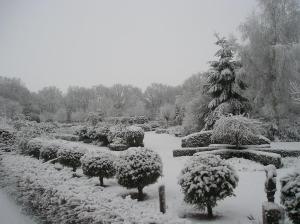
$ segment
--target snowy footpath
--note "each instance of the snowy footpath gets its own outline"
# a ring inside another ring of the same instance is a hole
[[[0,224],[35,224],[35,222],[28,217],[22,214],[20,208],[13,203],[7,196],[5,193],[0,190]]]

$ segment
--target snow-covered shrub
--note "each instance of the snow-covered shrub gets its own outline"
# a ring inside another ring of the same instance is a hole
[[[284,206],[290,219],[292,220],[294,224],[300,224],[300,172],[298,171],[281,178],[281,202]]]
[[[21,153],[25,155],[34,156],[32,157],[38,158],[40,157],[40,153],[43,146],[47,141],[46,139],[38,138],[34,138],[30,140],[29,140],[26,145],[25,144],[23,148],[21,148]]]
[[[101,151],[97,152],[91,152],[84,155],[81,159],[83,173],[88,176],[93,177],[99,177],[101,187],[102,185],[103,187],[103,178],[111,178],[115,175],[116,171],[114,163],[116,159],[116,158],[113,154],[106,152]]]
[[[93,132],[89,135],[90,138],[97,142],[102,142],[103,145],[107,145],[108,143],[108,138],[107,138],[109,131],[109,126],[105,124],[103,124],[100,126],[95,128]]]
[[[2,143],[6,145],[10,146],[14,144],[16,139],[16,135],[15,131],[11,128],[10,127],[6,128],[5,127],[1,127],[0,130],[0,143]]]
[[[142,128],[135,126],[130,126],[126,128],[126,133],[125,138],[126,136],[126,141],[129,147],[133,147],[144,146],[143,143],[144,136],[144,132]]]
[[[223,116],[218,120],[216,121],[211,138],[214,143],[226,144],[230,144],[235,145],[237,149],[238,148],[242,145],[247,145],[254,138],[259,134],[259,122],[255,120],[247,118],[241,115],[238,115],[234,116]]]
[[[57,153],[59,149],[63,147],[62,145],[63,143],[59,141],[53,140],[52,140],[42,145],[42,146],[40,154],[40,159],[41,157],[44,161],[48,161],[57,158]]]
[[[90,125],[94,126],[98,124],[97,123],[102,121],[103,119],[103,114],[92,112],[91,112],[87,115],[86,119],[86,123],[87,121]]]
[[[129,148],[129,146],[128,146],[126,141],[122,138],[119,138],[118,137],[114,138],[114,141],[107,146],[113,151],[123,151]]]
[[[195,133],[194,133],[187,136],[182,139],[182,143],[181,146],[184,147],[203,147],[207,146],[212,143],[211,142],[212,131],[203,131]]]
[[[159,128],[158,127],[155,131],[156,134],[166,134],[167,133],[167,129]]]
[[[120,143],[125,144],[129,147],[132,147],[143,146],[144,132],[141,127],[131,126],[127,127],[122,125],[118,125],[110,127],[109,131],[107,135],[107,138],[110,143],[110,145],[116,144],[117,141],[120,145]]]
[[[162,175],[162,161],[159,155],[155,152],[149,149],[140,147],[133,147],[124,152],[120,156],[120,157],[116,163],[117,174],[116,175],[119,184],[127,188],[137,188],[139,194],[138,198],[141,200],[143,197],[143,188],[148,185],[156,182],[158,178]]]
[[[145,123],[143,124],[136,124],[135,126],[142,128],[144,132],[148,132],[152,130],[150,125]]]
[[[194,204],[198,206],[202,209],[207,208],[208,215],[211,216],[213,215],[212,208],[216,206],[218,201],[223,199],[226,197],[234,195],[233,190],[237,185],[238,181],[238,177],[234,169],[218,156],[208,154],[204,155],[194,155],[187,163],[181,172],[179,179],[179,183],[185,196],[184,199],[187,203]]]
[[[140,115],[142,116],[135,116],[134,119],[134,123],[137,124],[144,124],[150,121],[149,120],[146,116]]]
[[[65,144],[64,147],[60,148],[58,151],[57,155],[60,163],[63,165],[67,166],[72,167],[74,172],[75,172],[77,168],[81,166],[81,160],[80,162],[81,157],[85,154],[86,150],[83,148],[75,144],[69,143],[70,144]]]

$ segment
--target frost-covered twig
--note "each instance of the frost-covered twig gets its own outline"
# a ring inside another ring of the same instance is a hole
[[[290,93],[292,97],[292,98],[296,103],[300,103],[300,84],[292,81],[290,81]]]

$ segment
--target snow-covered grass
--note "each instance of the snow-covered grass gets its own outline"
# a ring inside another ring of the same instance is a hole
[[[99,220],[104,220],[114,223],[183,223],[185,222],[207,224],[249,224],[258,223],[249,220],[248,216],[253,216],[257,221],[261,221],[261,217],[262,203],[267,200],[264,190],[265,174],[263,166],[252,161],[234,158],[228,160],[229,163],[234,166],[238,172],[239,178],[239,182],[235,191],[236,197],[227,198],[219,203],[214,209],[217,218],[213,220],[205,220],[198,210],[186,204],[183,200],[183,195],[178,184],[178,177],[182,168],[189,157],[181,157],[173,158],[172,150],[180,147],[181,139],[167,134],[162,134],[158,135],[152,132],[145,134],[144,142],[145,146],[159,153],[163,162],[163,177],[155,184],[145,187],[144,191],[148,196],[147,200],[140,202],[133,200],[128,197],[124,199],[121,197],[131,192],[136,192],[136,190],[128,190],[118,185],[116,179],[111,179],[106,182],[107,187],[101,188],[98,183],[98,178],[90,178],[83,176],[79,178],[74,178],[70,168],[64,168],[60,171],[56,170],[54,165],[31,158],[17,155],[4,155],[0,169],[4,170],[7,175],[5,179],[9,179],[13,182],[19,180],[18,185],[24,188],[30,183],[37,188],[43,187],[50,191],[55,190],[55,200],[61,200],[66,201],[59,213],[54,217],[49,215],[50,218],[55,218],[59,219],[60,215],[69,208],[68,206],[76,205],[75,213],[79,209],[84,210],[80,214],[79,220],[83,220],[83,216],[92,217]],[[279,204],[279,192],[280,188],[279,179],[289,173],[296,167],[300,160],[295,158],[283,158],[284,167],[277,171],[277,191],[275,199]],[[158,186],[165,183],[166,189],[167,214],[163,215],[159,213],[158,192]],[[99,150],[99,147],[88,145],[81,143],[76,143],[89,148],[89,150]],[[293,143],[294,147],[300,147],[300,143]],[[13,191],[13,188],[8,187],[7,190]],[[108,150],[104,146],[101,150]],[[112,152],[116,155],[120,152]]]

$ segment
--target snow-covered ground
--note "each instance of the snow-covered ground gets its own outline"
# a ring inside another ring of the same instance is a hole
[[[105,180],[107,187],[103,188],[97,186],[98,182],[97,178],[88,178],[84,176],[80,178],[72,178],[72,174],[71,169],[67,168],[60,171],[55,170],[52,164],[43,164],[39,161],[28,157],[18,156],[9,156],[2,161],[7,171],[14,170],[14,175],[19,176],[15,179],[24,179],[21,175],[26,175],[33,180],[33,185],[42,186],[47,189],[57,189],[59,198],[61,196],[77,201],[77,200],[86,202],[85,206],[90,206],[96,209],[92,214],[100,219],[106,218],[110,222],[112,218],[118,223],[127,220],[127,223],[150,223],[141,221],[149,220],[164,223],[171,219],[172,221],[167,223],[184,223],[186,220],[192,223],[209,224],[248,224],[258,223],[261,219],[261,207],[263,202],[267,200],[264,191],[265,174],[262,165],[249,160],[233,158],[227,161],[237,169],[240,181],[237,188],[235,189],[236,197],[227,198],[219,203],[214,212],[218,217],[213,220],[205,220],[199,211],[183,202],[183,195],[177,182],[177,178],[186,161],[190,158],[188,157],[181,157],[173,158],[171,150],[180,148],[181,139],[167,134],[156,134],[152,132],[146,133],[144,141],[145,146],[158,152],[162,157],[164,168],[164,176],[156,183],[145,188],[144,192],[148,195],[148,199],[142,202],[134,201],[127,197],[124,201],[121,196],[137,190],[128,190],[118,185],[115,179]],[[0,193],[0,218],[4,213],[8,219],[10,214],[14,214],[13,217],[18,219],[20,212],[9,202]],[[278,176],[278,190],[279,188],[279,179],[287,173],[292,171],[296,166],[300,166],[300,160],[296,158],[284,158],[284,168],[277,170]],[[158,211],[158,186],[165,183],[166,190],[167,214],[162,216]],[[23,217],[24,222],[3,222],[6,224],[28,224],[33,222]],[[97,150],[97,147],[89,145],[84,145],[92,150]],[[300,143],[293,143],[291,147],[300,147]],[[276,196],[276,202],[279,202],[279,189]],[[278,147],[287,146],[290,144],[278,145]],[[254,221],[250,221],[248,217],[254,218]],[[2,207],[8,208],[7,212]]]
[[[249,160],[234,158],[227,161],[234,166],[238,172],[239,178],[239,184],[235,191],[236,197],[227,198],[219,203],[217,207],[214,210],[215,214],[220,217],[214,220],[206,221],[200,218],[199,211],[188,205],[183,202],[183,196],[177,183],[177,178],[184,164],[188,159],[190,157],[181,157],[173,158],[172,151],[174,149],[180,148],[181,139],[167,134],[158,135],[150,132],[145,135],[145,146],[157,151],[162,157],[164,168],[164,176],[160,181],[166,185],[166,194],[167,198],[168,212],[173,213],[182,217],[186,217],[194,223],[227,224],[235,224],[258,223],[257,221],[262,219],[261,218],[262,203],[267,200],[264,190],[265,173],[262,165]],[[300,158],[284,158],[283,160],[285,167],[277,171],[278,175],[277,181],[278,189],[276,196],[276,202],[280,204],[279,193],[279,187],[280,189],[279,179],[287,173],[291,172],[296,166],[300,167]],[[272,146],[288,148],[300,148],[300,143],[273,143]],[[248,220],[250,216],[254,218],[257,222]],[[154,190],[157,186],[150,186],[149,188]]]
[[[3,224],[35,224],[35,222],[33,220],[26,216],[21,213],[21,208],[17,206],[9,199],[5,193],[0,190],[0,223]]]

